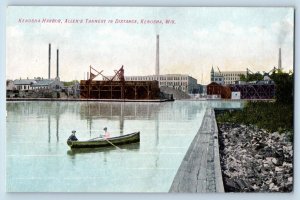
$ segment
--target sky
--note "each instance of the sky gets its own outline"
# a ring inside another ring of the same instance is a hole
[[[119,69],[123,64],[125,71],[125,76],[140,75],[153,75],[155,71],[156,35],[159,34],[160,40],[160,74],[187,74],[197,79],[199,84],[209,84],[211,66],[217,67],[222,71],[246,70],[247,67],[252,71],[270,71],[273,67],[278,65],[278,49],[281,47],[283,71],[293,70],[294,18],[294,9],[287,7],[188,7],[52,7],[7,7],[6,46],[6,73],[7,79],[12,79],[41,77],[48,78],[48,43],[52,45],[51,78],[56,77],[56,49],[59,49],[60,68],[59,73],[61,81],[81,80],[86,78],[86,74],[89,70],[90,65],[107,76],[113,75],[115,70]],[[159,24],[143,24],[140,20],[162,20]],[[62,23],[43,23],[42,19],[60,19]],[[118,20],[135,20],[139,23],[114,23]],[[65,23],[66,19],[70,20],[75,19],[84,21],[82,23]],[[86,20],[106,20],[105,23],[86,23]],[[167,24],[165,20],[174,20],[173,24]],[[39,22],[23,22],[27,21],[41,21]],[[112,23],[107,22],[112,19]]]

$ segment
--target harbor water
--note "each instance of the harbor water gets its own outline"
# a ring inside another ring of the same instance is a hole
[[[145,102],[141,103],[131,102],[45,102],[7,102],[6,133],[6,187],[8,192],[168,192],[181,162],[200,126],[207,107],[222,108],[242,108],[244,103],[240,101],[181,101],[157,103]],[[121,149],[112,147],[93,149],[70,150],[66,142],[72,130],[76,130],[76,135],[79,140],[86,140],[98,137],[103,133],[103,127],[107,127],[111,137],[140,131],[140,143],[120,146]]]

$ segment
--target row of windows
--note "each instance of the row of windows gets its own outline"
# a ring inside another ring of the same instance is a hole
[[[162,77],[125,77],[126,80],[131,81],[151,81],[155,80],[159,81],[166,80],[186,80],[189,78],[187,77],[166,77],[160,76]]]
[[[211,80],[213,81],[222,81],[222,78],[215,78],[213,79]]]
[[[29,85],[21,85],[16,87],[18,88],[16,89],[20,90],[24,90],[37,89],[46,89],[49,87],[45,86],[37,87],[33,87]]]
[[[221,74],[223,73],[219,74],[226,77],[229,76],[231,76],[238,77],[244,74]]]
[[[225,78],[225,80],[239,80],[241,78],[237,77],[228,77],[230,78]]]
[[[222,74],[220,75],[227,76],[241,76],[243,74]]]
[[[19,90],[23,90],[21,89],[25,90],[28,90],[33,88],[29,85],[20,85],[22,86],[17,86],[18,91]]]
[[[160,86],[187,86],[187,82],[160,82]]]

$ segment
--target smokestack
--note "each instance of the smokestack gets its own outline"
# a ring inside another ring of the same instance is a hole
[[[59,78],[59,49],[57,49],[57,73],[56,77]]]
[[[51,66],[51,43],[49,43],[49,51],[48,56],[49,54],[49,59],[48,72],[48,79],[50,79],[51,70],[50,72]]]
[[[159,75],[159,35],[157,35],[156,38],[156,64],[155,75]]]
[[[281,54],[281,48],[279,48],[279,54],[278,65],[278,69],[280,69],[281,71],[282,67]]]

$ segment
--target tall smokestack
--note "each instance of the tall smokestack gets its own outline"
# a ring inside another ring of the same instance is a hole
[[[281,54],[281,48],[279,48],[279,52],[278,65],[278,69],[280,69],[281,71],[282,67]]]
[[[156,64],[155,75],[159,75],[159,35],[157,35],[156,38]]]
[[[51,68],[51,43],[49,43],[49,51],[48,56],[49,54],[49,59],[48,72],[48,79],[50,79],[51,70],[50,72]]]
[[[57,73],[56,77],[59,78],[59,49],[57,49]]]

